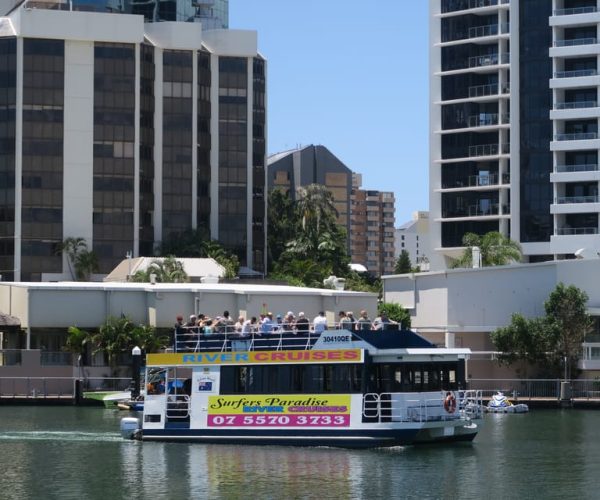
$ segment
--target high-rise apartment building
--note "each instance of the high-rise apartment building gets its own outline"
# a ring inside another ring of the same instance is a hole
[[[598,64],[600,15],[598,0],[430,0],[430,69],[431,73],[430,146],[430,201],[433,268],[445,266],[450,258],[459,255],[463,235],[467,232],[484,233],[497,230],[521,243],[526,261],[570,258],[580,248],[600,248],[598,184],[600,177],[598,166],[598,120],[600,116]]]
[[[170,235],[192,228],[206,228],[212,237],[236,253],[243,265],[263,271],[265,259],[265,119],[266,61],[258,54],[256,31],[204,30],[202,23],[176,22],[144,23],[144,16],[93,12],[75,0],[71,5],[36,0],[24,2],[6,11],[0,21],[0,269],[4,279],[37,280],[69,278],[68,267],[58,248],[67,237],[83,237],[99,259],[101,273],[108,273],[126,254],[151,255],[155,246]]]
[[[352,264],[360,264],[366,267],[368,271],[378,276],[393,273],[395,264],[394,249],[394,224],[395,200],[394,193],[362,189],[362,174],[353,173],[353,185],[351,197],[350,237],[350,255]]]

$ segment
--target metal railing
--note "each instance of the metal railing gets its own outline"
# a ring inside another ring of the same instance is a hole
[[[472,205],[468,207],[468,216],[482,216],[499,215],[499,204],[494,203],[487,206],[488,207],[483,207],[479,205]]]
[[[564,102],[560,103],[558,102],[554,104],[554,109],[557,110],[580,109],[585,108],[592,108],[597,107],[598,104],[597,101],[579,101],[577,102]]]
[[[75,393],[75,385],[77,378],[69,377],[0,377],[0,396],[12,398],[50,398],[73,397]]]
[[[593,68],[593,69],[574,70],[568,71],[558,71],[554,73],[554,78],[569,78],[582,77],[597,76],[597,69]]]
[[[572,15],[589,13],[593,13],[597,12],[597,7],[593,6],[589,6],[585,7],[579,7],[573,8],[557,9],[553,11],[554,16]]]
[[[598,138],[597,132],[589,132],[585,133],[563,133],[555,135],[555,140],[558,141],[586,140],[593,140]]]
[[[598,234],[598,227],[582,227],[578,228],[566,227],[561,228],[556,228],[556,235],[587,235]]]
[[[598,164],[580,164],[576,165],[556,165],[554,170],[556,173],[575,172],[579,172],[598,171]]]
[[[469,146],[468,155],[470,157],[488,156],[492,156],[500,154],[508,154],[510,151],[510,144],[487,144],[485,145],[475,145]]]
[[[559,400],[561,396],[560,391],[561,383],[566,381],[563,379],[470,379],[468,382],[469,389],[481,391],[483,398],[491,398],[491,396],[499,391],[503,392],[506,396],[513,400],[529,400],[538,398],[542,399]],[[575,380],[567,380],[571,385],[573,399],[600,399],[600,380],[584,379],[577,379]]]
[[[585,203],[597,203],[599,199],[598,195],[590,195],[586,196],[570,196],[556,197],[556,204],[569,204],[574,203],[572,204]]]
[[[485,114],[481,113],[483,114],[472,115],[468,117],[468,127],[477,127],[497,125],[499,122],[499,115],[496,113],[491,113]]]
[[[95,392],[106,391],[125,391],[128,389],[131,382],[131,378],[123,377],[89,377],[83,379],[82,387],[83,391]]]
[[[472,56],[468,58],[468,68],[491,66],[491,65],[506,64],[510,63],[510,53],[503,53],[501,54],[495,53],[493,54],[488,54],[476,56]]]
[[[596,44],[598,39],[594,37],[588,38],[577,38],[573,39],[555,40],[553,45],[556,47],[563,47],[576,46]]]
[[[469,28],[468,33],[468,38],[476,38],[493,36],[501,34],[505,34],[509,33],[510,27],[509,23],[504,23],[500,24],[493,24]]]
[[[484,84],[486,85],[481,85],[469,86],[468,91],[469,97],[480,97],[498,94],[499,86],[498,84]]]
[[[168,395],[167,397],[166,408],[166,418],[170,420],[182,420],[190,418],[190,397],[184,394]]]

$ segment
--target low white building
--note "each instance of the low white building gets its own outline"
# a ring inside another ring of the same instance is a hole
[[[529,318],[544,316],[544,301],[559,283],[576,286],[589,294],[588,311],[593,317],[600,318],[600,259],[555,261],[533,264],[514,265],[471,269],[459,269],[434,272],[387,276],[383,277],[384,301],[400,303],[411,312],[412,327],[430,340],[448,347],[469,347],[475,352],[469,363],[469,376],[475,378],[498,378],[514,375],[514,369],[525,369],[520,365],[509,370],[491,362],[495,348],[490,339],[490,333],[496,329],[509,324],[513,313],[520,313]],[[584,346],[579,368],[586,371],[586,377],[592,377],[600,373],[600,342],[594,343],[594,336],[589,336]],[[599,320],[595,320],[597,334]]]

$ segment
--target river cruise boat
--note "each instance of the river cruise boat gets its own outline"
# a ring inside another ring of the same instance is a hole
[[[155,381],[147,385],[142,418],[124,418],[121,423],[122,436],[148,441],[194,441],[206,443],[267,444],[367,448],[471,440],[475,437],[481,417],[481,393],[465,390],[465,364],[471,350],[439,348],[412,331],[404,330],[362,331],[326,330],[318,334],[286,332],[248,336],[216,334],[207,336],[186,332],[176,334],[174,352],[146,355],[146,380]]]

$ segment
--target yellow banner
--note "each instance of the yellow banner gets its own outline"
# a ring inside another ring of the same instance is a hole
[[[261,413],[295,414],[302,413],[327,413],[344,414],[350,412],[350,395],[311,395],[300,394],[296,395],[270,395],[262,396],[258,395],[240,396],[209,396],[208,414],[238,414]]]
[[[328,363],[358,363],[363,361],[363,351],[359,349],[337,349],[333,350],[259,351],[227,352],[178,353],[156,353],[147,355],[147,366],[184,366],[207,365],[231,365],[300,363],[305,364]]]

